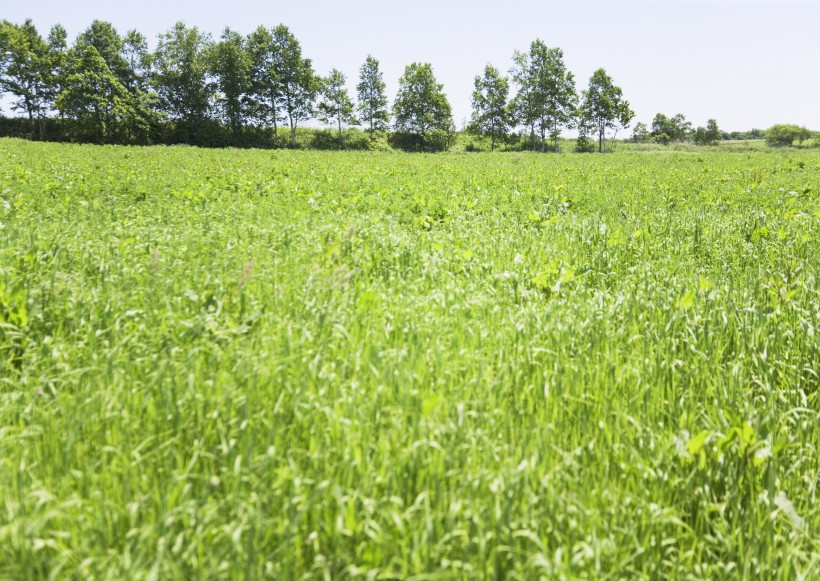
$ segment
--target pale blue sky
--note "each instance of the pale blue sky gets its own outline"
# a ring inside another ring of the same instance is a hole
[[[380,59],[391,102],[404,66],[413,61],[430,61],[451,102],[457,126],[469,115],[473,79],[488,61],[504,71],[509,69],[514,49],[525,50],[536,37],[563,49],[566,62],[582,89],[595,68],[604,67],[621,87],[636,112],[636,121],[650,122],[655,113],[684,114],[697,127],[713,116],[724,130],[763,129],[775,123],[797,123],[820,131],[820,0],[735,0],[577,1],[491,0],[298,0],[286,1],[141,0],[134,2],[106,0],[33,0],[4,4],[0,17],[17,23],[31,17],[44,35],[55,22],[63,23],[72,39],[94,19],[109,20],[122,32],[135,27],[153,41],[179,19],[218,36],[226,25],[246,34],[259,25],[287,24],[302,43],[305,55],[313,59],[317,71],[325,75],[333,66],[345,72],[353,94],[359,67],[369,53]]]

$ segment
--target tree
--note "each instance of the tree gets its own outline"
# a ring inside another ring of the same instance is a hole
[[[124,142],[146,142],[150,129],[151,112],[120,81],[110,68],[95,46],[90,43],[73,48],[65,81],[65,87],[58,97],[56,104],[62,114],[77,121],[84,130],[93,135],[97,142],[106,143],[115,137]]]
[[[531,81],[531,65],[527,54],[516,50],[513,56],[513,66],[510,71],[513,80],[519,88],[511,103],[511,124],[522,125],[528,129],[530,134],[531,149],[535,150],[536,123],[538,118],[537,111],[538,106],[537,102],[538,96]]]
[[[137,90],[146,93],[150,92],[150,80],[153,63],[152,62],[152,55],[149,50],[147,40],[142,34],[135,30],[128,31],[123,39],[122,56],[127,66],[130,73],[126,85],[132,91]]]
[[[633,130],[632,141],[635,143],[643,143],[647,141],[649,137],[649,131],[646,124],[642,122],[638,122]]]
[[[264,27],[260,26],[247,37],[247,50],[249,58],[249,67],[248,76],[249,88],[245,98],[246,107],[249,117],[255,121],[257,125],[264,126],[273,125],[274,131],[273,143],[274,147],[279,147],[278,128],[278,122],[283,119],[280,112],[280,95],[279,72],[282,68],[281,55],[274,40],[273,29],[269,30]]]
[[[94,20],[90,26],[77,37],[74,47],[78,55],[84,53],[86,47],[93,46],[96,50],[98,55],[106,64],[111,72],[123,86],[133,85],[135,74],[129,63],[124,57],[125,43],[113,25],[107,21]]]
[[[11,107],[15,111],[22,111],[28,116],[32,130],[38,125],[41,139],[44,131],[43,122],[52,106],[56,90],[55,78],[51,76],[53,65],[55,61],[51,46],[41,37],[31,20],[27,20],[23,25],[17,25],[4,21],[0,25],[0,81],[0,93],[9,93],[15,97]]]
[[[235,135],[242,127],[245,117],[245,109],[243,101],[243,97],[250,88],[250,76],[251,60],[246,48],[245,39],[238,33],[226,28],[221,37],[220,41],[211,46],[209,52],[209,67],[211,74],[215,77],[218,90],[217,103],[224,121],[228,123]]]
[[[481,135],[488,135],[491,139],[491,151],[494,151],[496,140],[506,137],[509,125],[509,113],[508,102],[509,82],[507,77],[502,76],[496,68],[487,63],[483,76],[476,76],[474,80],[474,91],[472,97],[472,103],[473,111],[471,117],[470,130]]]
[[[211,42],[210,35],[201,32],[195,27],[189,28],[179,21],[167,32],[161,35],[154,56],[154,71],[153,82],[159,97],[159,107],[171,119],[194,125],[209,118],[213,88],[213,83],[209,75],[207,54]]]
[[[719,140],[722,139],[722,133],[718,127],[715,119],[708,119],[706,128],[702,127],[698,127],[694,132],[693,137],[695,144],[700,145],[716,145]]]
[[[810,137],[811,133],[804,127],[800,127],[796,125],[788,124],[779,124],[771,127],[765,133],[767,145],[777,147],[790,146],[796,142],[800,142]]]
[[[595,71],[590,79],[588,89],[583,92],[580,113],[580,132],[583,137],[589,131],[597,132],[599,153],[605,151],[605,141],[606,131],[610,129],[616,132],[622,128],[627,128],[634,115],[627,101],[623,99],[621,88],[614,85],[611,78],[602,67]]]
[[[317,95],[319,87],[318,80],[314,72],[311,60],[303,57],[300,43],[287,27],[280,24],[273,30],[273,40],[280,57],[281,68],[277,70],[277,78],[278,96],[289,123],[291,136],[291,147],[296,147],[296,134],[298,123],[313,118],[313,105]]]
[[[339,147],[343,146],[343,126],[350,124],[356,124],[357,120],[354,114],[354,104],[349,95],[345,86],[346,78],[342,72],[334,68],[328,77],[321,80],[321,98],[317,106],[318,119],[326,124],[337,125],[338,131]]]
[[[46,62],[44,68],[47,79],[48,78],[46,99],[53,109],[57,98],[64,86],[64,82],[69,55],[67,47],[67,33],[64,27],[60,24],[56,24],[51,28],[47,41],[49,48],[49,57]]]
[[[706,131],[706,143],[713,145],[722,139],[722,132],[719,128],[716,120],[712,118],[707,120]]]
[[[653,118],[651,135],[654,141],[663,144],[667,144],[674,141],[684,141],[691,132],[691,123],[687,121],[684,115],[680,113],[670,118],[660,112]]]
[[[357,86],[358,102],[358,108],[362,121],[367,125],[372,141],[375,131],[387,131],[389,123],[388,101],[385,92],[386,86],[379,68],[379,61],[369,55],[360,69],[359,82]]]
[[[409,136],[409,145],[414,148],[429,149],[447,149],[447,138],[454,130],[450,105],[443,91],[443,85],[437,82],[431,64],[414,62],[406,67],[404,73],[399,82],[399,89],[393,105],[396,131]]]
[[[145,37],[135,30],[129,31],[123,38],[110,22],[96,20],[79,35],[71,52],[71,75],[64,80],[64,91],[69,90],[70,95],[63,99],[62,113],[67,113],[89,126],[89,116],[80,112],[84,109],[77,103],[94,101],[99,95],[80,96],[78,92],[96,87],[105,87],[110,98],[116,98],[118,103],[101,116],[96,122],[106,124],[106,138],[115,133],[125,142],[148,142],[149,128],[157,123],[159,117],[152,111],[157,105],[157,95],[150,89],[149,80],[151,61]],[[105,64],[106,71],[86,49],[93,46],[97,55]],[[77,63],[87,63],[92,69],[85,71],[77,68]],[[113,75],[118,84],[111,83],[107,75]]]
[[[522,120],[530,129],[532,146],[534,150],[535,142],[534,138],[536,130],[540,134],[542,151],[546,150],[546,141],[548,134],[553,142],[553,148],[557,151],[561,128],[573,126],[577,103],[574,75],[566,69],[561,48],[548,48],[542,40],[538,39],[531,43],[529,53],[515,52],[514,57],[513,78],[519,86],[520,100],[516,101],[517,109]]]

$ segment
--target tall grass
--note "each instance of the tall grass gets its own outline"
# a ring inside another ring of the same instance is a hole
[[[808,153],[734,154],[405,156],[361,153],[273,152],[51,145],[1,140],[0,156],[0,577],[22,579],[316,578],[320,579],[813,578],[820,575],[818,486],[820,323],[820,155]]]

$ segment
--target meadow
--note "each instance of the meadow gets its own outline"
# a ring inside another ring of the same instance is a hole
[[[21,579],[736,579],[820,578],[820,328],[820,152],[629,152],[604,155],[482,154],[415,155],[369,152],[243,151],[46,144],[0,139],[0,578]]]

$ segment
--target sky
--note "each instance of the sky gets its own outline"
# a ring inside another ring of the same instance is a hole
[[[563,50],[567,67],[575,74],[578,91],[585,87],[594,69],[604,67],[637,113],[632,125],[641,120],[649,125],[658,111],[670,116],[682,112],[695,127],[714,117],[722,130],[741,131],[790,122],[820,131],[820,0],[601,0],[597,1],[499,0],[264,0],[140,0],[132,3],[109,0],[33,0],[5,3],[0,18],[19,23],[30,17],[44,36],[55,22],[64,25],[71,40],[95,19],[111,21],[121,33],[135,28],[149,38],[153,49],[157,36],[179,20],[218,36],[226,26],[245,34],[262,25],[269,27],[282,23],[291,28],[320,75],[336,67],[347,75],[350,92],[354,95],[359,68],[369,53],[380,61],[391,104],[405,66],[415,61],[431,63],[438,81],[443,84],[458,128],[469,118],[474,77],[489,63],[508,72],[514,50],[526,51],[535,38]]]

